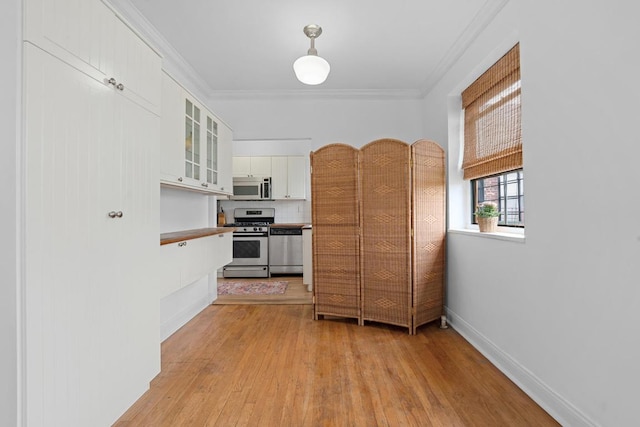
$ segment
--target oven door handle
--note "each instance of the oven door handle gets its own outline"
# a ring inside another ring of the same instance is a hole
[[[234,232],[233,238],[237,238],[254,237],[267,237],[268,235],[269,234],[263,233],[245,233],[235,234]]]

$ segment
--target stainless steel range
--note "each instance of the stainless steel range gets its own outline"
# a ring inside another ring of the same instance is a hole
[[[274,222],[275,214],[275,208],[234,208],[234,223],[224,225],[227,227],[236,227],[233,236],[233,262],[223,267],[223,277],[270,277],[268,247],[269,225]]]

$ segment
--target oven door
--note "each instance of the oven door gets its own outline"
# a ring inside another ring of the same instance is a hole
[[[269,277],[268,260],[268,236],[264,233],[234,233],[233,238],[233,261],[223,267],[223,277]]]

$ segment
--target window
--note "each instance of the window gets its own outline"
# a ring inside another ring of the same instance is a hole
[[[521,87],[519,53],[519,45],[517,44],[461,93],[464,112],[464,153],[462,166],[465,180],[470,180],[473,200],[472,211],[479,202],[492,201],[498,204],[502,213],[499,221],[500,225],[524,227],[524,204],[521,123]],[[472,214],[472,223],[477,222]]]
[[[479,203],[487,201],[493,202],[497,204],[501,213],[498,224],[502,226],[524,227],[524,192],[523,169],[518,170],[495,175],[489,177],[476,179],[471,181],[473,200],[472,206],[476,206]],[[472,223],[477,223],[475,216],[472,214]]]

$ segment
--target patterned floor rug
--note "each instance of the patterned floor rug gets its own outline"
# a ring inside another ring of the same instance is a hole
[[[218,283],[218,295],[268,295],[283,294],[287,291],[288,281],[272,281],[270,282],[222,282]]]

